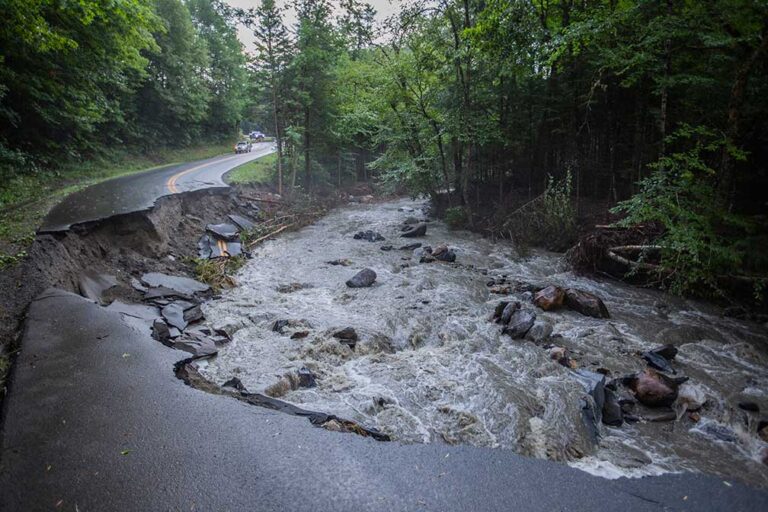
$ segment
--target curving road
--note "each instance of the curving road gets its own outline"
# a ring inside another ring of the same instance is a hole
[[[254,144],[252,152],[238,155],[233,154],[177,165],[166,166],[140,173],[124,176],[99,183],[72,194],[67,197],[50,211],[39,230],[40,233],[65,231],[74,225],[86,222],[97,221],[116,215],[145,210],[151,208],[160,197],[207,188],[228,187],[222,178],[229,171],[239,166],[273,152],[271,142]]]

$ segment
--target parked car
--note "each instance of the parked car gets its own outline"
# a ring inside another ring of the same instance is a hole
[[[235,146],[235,150],[236,154],[251,152],[252,148],[252,146],[250,142],[246,141],[239,141]]]

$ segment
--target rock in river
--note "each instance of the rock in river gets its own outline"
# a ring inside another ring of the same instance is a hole
[[[420,223],[412,226],[409,226],[407,230],[400,235],[402,237],[420,237],[426,235],[427,227],[427,223]]]
[[[359,272],[346,282],[347,287],[356,288],[369,287],[376,281],[377,275],[372,269],[366,268]]]
[[[385,241],[385,239],[380,233],[369,230],[361,231],[355,234],[353,238],[357,240],[365,240],[371,242]]]
[[[535,293],[533,300],[536,306],[545,311],[555,310],[562,307],[565,297],[565,293],[563,289],[556,286],[551,285]]]
[[[673,379],[657,372],[651,368],[648,368],[629,379],[629,387],[634,393],[636,398],[645,405],[653,407],[656,406],[669,406],[674,402],[678,395],[678,387],[686,379]]]
[[[667,359],[657,353],[653,351],[649,351],[642,354],[643,359],[653,368],[665,372],[674,374],[678,373],[671,365]]]
[[[508,335],[514,339],[519,339],[524,337],[533,325],[536,319],[536,314],[531,311],[525,310],[516,310],[511,316],[510,320],[507,326],[503,328],[502,333]]]
[[[593,294],[572,288],[565,289],[565,303],[567,307],[584,315],[599,318],[609,318],[609,313],[604,303],[600,298]]]
[[[435,259],[440,261],[449,262],[455,262],[456,258],[455,252],[446,245],[438,245],[433,251],[431,256]]]

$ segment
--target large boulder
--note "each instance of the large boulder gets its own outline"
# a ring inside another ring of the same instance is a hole
[[[436,247],[433,251],[431,256],[435,259],[440,261],[449,262],[455,262],[456,258],[455,252],[446,245],[443,244]]]
[[[420,237],[426,235],[427,227],[427,223],[421,223],[413,225],[409,225],[407,230],[403,232],[400,236],[403,237]]]
[[[515,339],[519,339],[524,337],[534,324],[536,319],[536,314],[531,311],[519,309],[512,314],[508,324],[503,328],[502,333],[507,335]]]
[[[365,268],[359,272],[354,276],[346,282],[347,287],[356,288],[369,287],[376,281],[377,275],[373,270],[369,268]]]
[[[537,292],[534,296],[533,300],[536,306],[545,311],[549,311],[559,309],[563,305],[565,298],[565,293],[563,289],[553,285],[551,285]]]
[[[521,309],[521,304],[515,301],[515,302],[507,302],[499,317],[498,322],[505,325],[509,323],[511,319],[513,314],[517,311]]]
[[[551,336],[553,331],[553,327],[551,323],[545,320],[537,320],[530,329],[526,335],[525,338],[537,343],[545,341]]]
[[[649,407],[669,406],[675,401],[678,395],[678,387],[687,379],[683,378],[674,379],[662,374],[651,368],[646,368],[645,370],[628,379],[628,384],[638,401]]]
[[[584,315],[599,318],[609,318],[609,313],[605,305],[601,299],[595,295],[587,292],[572,288],[565,289],[565,298],[564,302],[567,307]]]

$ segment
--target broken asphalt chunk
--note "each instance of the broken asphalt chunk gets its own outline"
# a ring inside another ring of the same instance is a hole
[[[144,274],[141,278],[142,283],[150,287],[156,288],[161,287],[177,292],[182,295],[190,296],[196,293],[206,292],[210,290],[209,286],[193,279],[179,276],[173,276],[155,272]]]
[[[253,229],[255,227],[255,223],[249,219],[245,217],[235,214],[231,214],[227,217],[242,230],[244,231]]]
[[[103,296],[106,291],[118,285],[116,277],[112,275],[98,273],[90,271],[87,271],[80,275],[78,283],[80,294],[81,295],[104,306]]]
[[[206,230],[220,240],[229,241],[237,241],[239,238],[239,228],[233,224],[221,223],[223,224],[209,224],[206,226]]]

